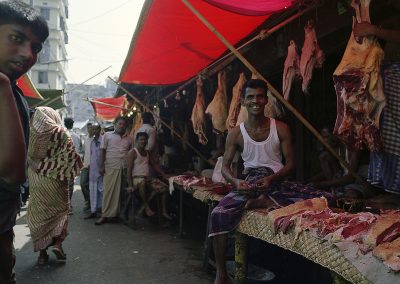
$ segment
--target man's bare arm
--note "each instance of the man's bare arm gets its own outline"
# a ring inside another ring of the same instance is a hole
[[[156,132],[155,129],[152,129],[149,134],[149,136],[147,146],[150,153],[152,153],[155,147],[156,136]]]
[[[20,184],[26,181],[26,147],[23,129],[15,99],[11,87],[9,78],[4,74],[0,72],[0,130],[1,128],[0,137],[0,147],[1,151],[0,160],[0,177],[5,181],[12,184]]]
[[[250,185],[246,181],[236,178],[233,173],[231,169],[231,165],[236,152],[238,149],[238,139],[240,134],[240,130],[237,126],[229,132],[227,136],[221,172],[224,178],[230,183],[235,186],[236,190],[249,189]]]
[[[100,174],[101,175],[103,176],[105,173],[105,163],[106,149],[102,149],[101,147],[100,151],[99,160],[100,164],[99,168]]]
[[[151,167],[164,178],[166,178],[166,175],[159,165],[158,161],[156,159],[158,158],[153,155],[150,155],[149,153],[150,159],[149,158],[150,165]]]
[[[367,22],[365,22],[357,23],[356,20],[353,28],[354,36],[359,37],[368,36],[372,35],[384,40],[396,43],[400,43],[400,29],[390,29],[382,28],[380,27]]]

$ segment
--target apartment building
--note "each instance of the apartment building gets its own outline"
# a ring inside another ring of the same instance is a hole
[[[67,68],[67,54],[65,45],[68,44],[68,37],[66,20],[68,19],[68,0],[22,0],[26,3],[29,4],[39,11],[43,18],[47,20],[50,32],[49,36],[43,46],[41,53],[39,54],[38,61],[32,68],[29,74],[36,88],[41,89],[65,89],[67,78],[65,72]]]

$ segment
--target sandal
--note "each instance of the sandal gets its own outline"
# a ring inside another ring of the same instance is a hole
[[[38,258],[38,265],[44,265],[48,263],[49,259],[49,256],[46,252],[46,254],[40,254]]]
[[[58,260],[66,260],[66,255],[62,249],[63,248],[57,247],[53,247],[53,249],[52,250]]]

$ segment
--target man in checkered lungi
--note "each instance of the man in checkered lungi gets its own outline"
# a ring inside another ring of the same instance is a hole
[[[378,153],[372,153],[369,170],[369,178],[374,184],[382,186],[386,191],[400,194],[400,20],[399,16],[400,10],[400,1],[392,0],[381,1],[376,3],[377,7],[375,10],[380,25],[376,25],[365,22],[354,25],[354,36],[375,36],[385,41],[385,56],[381,68],[386,105],[380,121],[381,136],[383,141],[384,147],[383,151]]]
[[[209,225],[210,231],[209,236],[213,238],[213,243],[217,267],[215,283],[228,283],[228,279],[225,264],[225,253],[227,241],[227,233],[237,226],[241,218],[243,210],[263,206],[269,199],[263,194],[256,194],[260,190],[270,190],[275,187],[276,183],[288,176],[294,167],[293,154],[290,131],[287,125],[282,122],[264,116],[264,108],[268,101],[267,93],[268,88],[264,81],[256,79],[251,79],[245,83],[242,89],[242,103],[248,111],[248,119],[233,129],[228,133],[223,161],[222,173],[226,180],[234,185],[235,189],[246,193],[231,192],[221,200],[212,212]],[[244,173],[246,178],[235,178],[230,167],[236,152],[240,150],[244,163]],[[286,162],[284,166],[282,162],[283,156]],[[256,193],[250,197],[248,193]]]

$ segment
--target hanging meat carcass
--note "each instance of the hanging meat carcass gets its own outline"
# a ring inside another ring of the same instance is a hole
[[[235,127],[239,114],[241,107],[241,96],[242,88],[246,80],[244,73],[240,73],[239,79],[233,88],[232,99],[230,105],[228,117],[226,121],[226,125],[227,129],[231,129]]]
[[[268,98],[268,102],[265,106],[264,111],[264,116],[272,118],[279,120],[281,120],[285,117],[286,113],[285,110],[280,102],[272,95],[270,91],[269,90],[267,94]]]
[[[200,143],[203,145],[207,144],[208,140],[204,132],[205,124],[205,107],[204,96],[202,88],[203,82],[202,84],[202,79],[199,77],[196,81],[197,92],[196,99],[193,109],[191,117],[192,125],[193,123],[193,128],[195,133],[198,137]]]
[[[208,105],[205,113],[211,115],[212,123],[214,129],[222,133],[226,130],[227,108],[227,104],[226,81],[226,73],[222,71],[218,73],[218,87],[214,97],[210,104]]]
[[[357,150],[362,148],[364,142],[371,151],[376,151],[380,149],[381,145],[381,141],[378,128],[379,124],[379,117],[384,105],[385,101],[380,70],[380,66],[384,53],[375,37],[366,37],[356,40],[353,34],[351,34],[343,57],[333,76],[334,84],[337,97],[337,115],[334,132],[351,150]],[[353,0],[352,5],[356,12],[356,18],[357,22],[366,21],[370,22],[369,11],[370,0]],[[356,41],[361,39],[361,44]]]
[[[297,50],[297,46],[296,44],[292,39],[288,47],[288,54],[286,59],[284,63],[284,69],[282,86],[283,94],[284,98],[288,101],[290,93],[292,83],[296,76],[300,76],[299,63],[299,56]]]
[[[302,77],[302,89],[305,94],[308,94],[308,90],[309,84],[312,78],[312,75],[314,68],[321,68],[325,59],[324,53],[320,48],[317,41],[316,33],[314,27],[314,21],[310,18],[304,28],[305,34],[305,38],[302,50],[300,61],[300,73]]]

